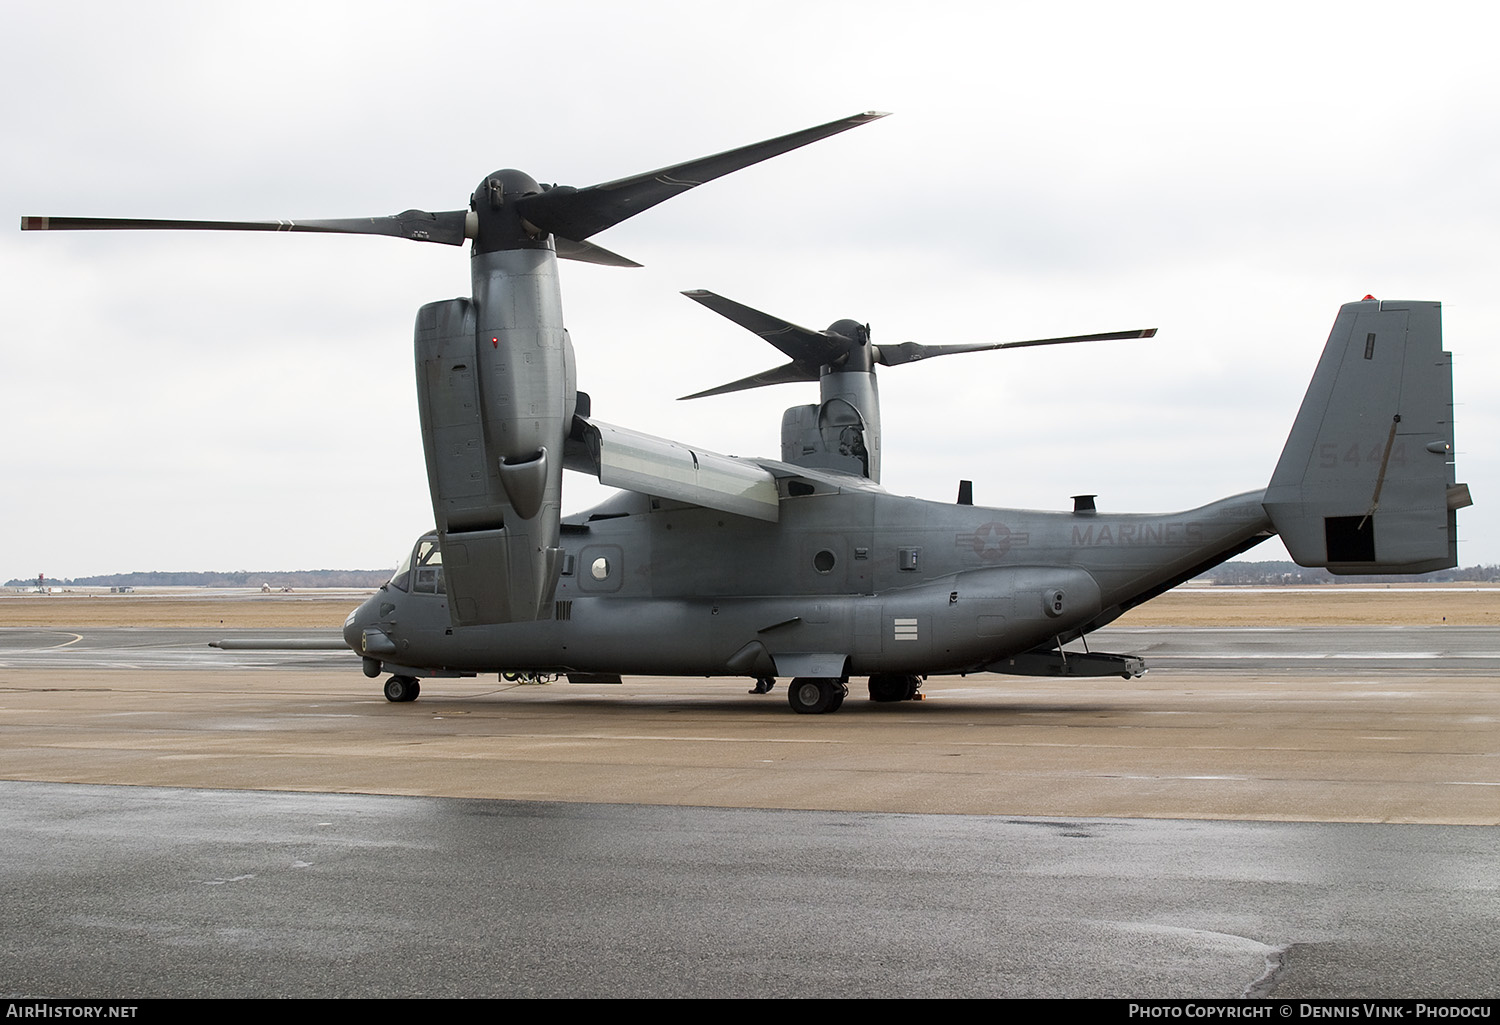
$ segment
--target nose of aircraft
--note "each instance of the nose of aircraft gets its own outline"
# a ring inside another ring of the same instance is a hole
[[[363,636],[365,629],[374,623],[375,615],[374,603],[376,597],[371,597],[351,612],[345,621],[342,633],[346,644],[358,654],[364,654]]]
[[[366,676],[374,679],[381,673],[384,660],[396,652],[397,648],[389,634],[379,625],[382,618],[380,606],[389,599],[383,590],[378,592],[350,613],[345,622],[342,633],[345,642],[352,650],[363,657],[363,670]]]

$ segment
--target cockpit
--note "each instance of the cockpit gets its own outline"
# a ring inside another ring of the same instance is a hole
[[[403,592],[422,594],[440,595],[445,593],[442,569],[442,556],[436,535],[426,535],[419,540],[411,551],[405,556],[388,582],[389,586]]]
[[[389,700],[408,701],[417,694],[416,666],[428,666],[441,657],[425,647],[431,637],[452,635],[446,604],[441,550],[435,532],[419,537],[386,584],[349,615],[342,630],[346,644],[364,658],[364,672],[373,678],[385,669],[396,674],[386,687]]]

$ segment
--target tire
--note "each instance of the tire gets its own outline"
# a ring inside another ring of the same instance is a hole
[[[416,699],[420,689],[418,681],[410,677],[393,675],[387,679],[384,685],[384,694],[388,701],[395,703],[409,702]]]
[[[788,688],[788,698],[792,709],[799,714],[823,714],[836,709],[835,696],[839,694],[842,685],[839,681],[827,678],[797,678],[792,680]]]
[[[874,674],[869,679],[869,695],[871,700],[877,702],[896,702],[908,699],[908,677],[896,674]]]
[[[841,707],[848,694],[848,686],[840,682],[836,684],[834,692],[834,698],[827,712],[830,713],[838,711]]]

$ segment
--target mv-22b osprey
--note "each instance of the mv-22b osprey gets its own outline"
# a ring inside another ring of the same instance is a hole
[[[22,228],[267,230],[375,234],[472,247],[472,296],[428,304],[417,313],[415,354],[420,415],[436,531],[421,538],[389,582],[348,617],[343,635],[393,702],[414,700],[421,678],[532,670],[603,683],[631,674],[751,678],[763,692],[782,676],[794,711],[819,714],[840,708],[852,677],[866,677],[874,701],[910,700],[933,674],[1140,675],[1145,665],[1135,657],[1063,648],[1141,603],[1278,533],[1297,562],[1342,573],[1423,572],[1457,565],[1456,510],[1471,503],[1453,465],[1451,359],[1442,349],[1439,304],[1366,300],[1343,305],[1268,487],[1177,514],[1118,515],[1099,512],[1088,495],[1060,514],[973,506],[963,485],[955,504],[890,495],[880,488],[881,431],[875,369],[959,352],[1148,335],[1142,330],[997,344],[877,345],[855,320],[812,331],[705,291],[686,294],[778,347],[791,361],[775,369],[691,397],[787,382],[818,381],[821,401],[785,410],[780,459],[730,457],[594,420],[588,394],[577,390],[573,350],[562,317],[557,258],[635,266],[587,238],[703,182],[881,117],[871,112],[732,151],[583,189],[542,185],[518,170],[500,170],[481,181],[466,210],[353,220],[270,222],[25,218]],[[592,474],[621,493],[592,511],[561,517],[563,468]]]

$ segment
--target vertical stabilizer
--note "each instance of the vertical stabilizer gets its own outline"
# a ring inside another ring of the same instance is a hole
[[[1440,303],[1367,300],[1342,306],[1268,488],[1263,505],[1293,558],[1300,564],[1348,574],[1425,572],[1457,566],[1456,510],[1470,504],[1466,485],[1455,483],[1451,354],[1442,350]]]

